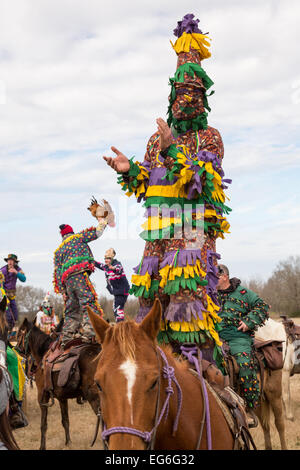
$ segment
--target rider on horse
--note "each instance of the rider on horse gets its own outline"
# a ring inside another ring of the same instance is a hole
[[[201,66],[201,61],[209,57],[207,37],[198,28],[199,20],[194,20],[192,14],[185,16],[173,32],[178,39],[173,46],[178,56],[177,68],[174,78],[170,79],[171,91],[169,98],[168,124],[161,119],[157,119],[158,130],[149,139],[144,161],[140,163],[129,159],[113,146],[112,150],[117,157],[104,157],[108,165],[118,172],[120,184],[128,196],[134,193],[138,202],[145,200],[147,221],[141,236],[146,242],[144,255],[133,276],[131,293],[139,298],[140,308],[136,321],[140,322],[150,310],[156,296],[160,299],[163,309],[163,320],[158,338],[160,342],[183,343],[196,343],[208,353],[207,358],[222,366],[223,358],[218,330],[219,317],[216,294],[217,276],[216,238],[223,238],[229,227],[224,215],[230,210],[225,204],[224,189],[228,180],[223,180],[224,174],[221,166],[224,152],[222,139],[218,130],[208,126],[206,110],[210,110],[207,99],[207,91],[213,83]]]
[[[111,210],[106,210],[103,216],[98,217],[99,224],[97,228],[92,227],[75,234],[72,227],[64,224],[60,226],[60,231],[62,238],[62,242],[55,252],[54,257],[54,284],[55,292],[63,295],[65,302],[65,319],[60,340],[60,344],[62,348],[78,334],[83,342],[89,343],[95,338],[95,334],[90,322],[86,309],[88,305],[103,317],[103,312],[98,302],[98,298],[95,290],[89,278],[90,274],[94,271],[95,267],[93,255],[88,245],[90,242],[95,240],[102,235],[111,217]]]
[[[221,339],[227,342],[230,348],[230,352],[236,360],[239,366],[239,384],[241,396],[245,399],[248,409],[253,409],[259,404],[259,386],[253,352],[254,334],[256,329],[264,324],[268,317],[269,306],[255,293],[249,289],[242,286],[240,280],[236,278],[229,278],[229,271],[226,266],[219,264],[218,298],[221,309],[218,315],[222,318],[219,334]]]
[[[9,254],[4,260],[8,263],[0,269],[4,277],[3,288],[4,288],[9,301],[6,314],[9,330],[11,331],[18,319],[18,312],[17,305],[15,300],[16,294],[16,286],[17,280],[24,282],[26,281],[26,277],[22,269],[18,265],[19,261],[16,254]]]

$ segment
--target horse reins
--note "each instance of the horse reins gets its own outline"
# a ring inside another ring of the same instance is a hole
[[[165,354],[158,346],[156,351],[159,368],[158,391],[158,395],[156,405],[155,422],[151,431],[142,431],[130,427],[118,426],[107,429],[99,410],[98,415],[97,430],[101,421],[102,425],[102,439],[105,449],[108,449],[108,439],[110,435],[118,433],[134,435],[141,438],[145,442],[148,444],[147,450],[154,449],[155,440],[157,428],[158,428],[164,415],[168,416],[169,408],[169,401],[172,394],[174,394],[174,390],[172,386],[173,381],[177,389],[178,397],[178,406],[176,415],[173,426],[173,436],[176,433],[182,406],[182,390],[175,376],[175,372],[173,367],[169,365]],[[167,395],[160,412],[159,412],[161,384],[161,374],[163,378],[168,380],[168,384],[165,390]],[[163,366],[161,369],[158,351],[163,361]],[[95,437],[93,442],[95,442]]]

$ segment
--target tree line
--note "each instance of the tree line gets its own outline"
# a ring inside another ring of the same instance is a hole
[[[289,316],[300,316],[300,256],[292,256],[284,260],[279,262],[269,279],[265,281],[258,279],[251,279],[248,281],[242,281],[242,284],[255,292],[265,301],[271,306],[270,311],[278,314],[285,314]],[[26,316],[29,320],[33,320],[46,294],[43,289],[30,286],[21,286],[17,286],[17,294],[16,299],[20,314],[20,322]],[[114,322],[113,307],[113,299],[103,296],[99,296],[99,301],[104,313],[104,318]],[[50,294],[50,302],[59,318],[63,317],[64,305],[63,298],[59,295]],[[129,318],[134,318],[138,311],[138,300],[130,297],[125,306],[125,315]]]
[[[255,292],[265,301],[271,306],[270,311],[279,314],[284,314],[293,317],[300,317],[300,256],[291,256],[285,260],[279,262],[269,279],[264,282],[258,279],[252,279],[247,282],[243,282],[244,285]]]

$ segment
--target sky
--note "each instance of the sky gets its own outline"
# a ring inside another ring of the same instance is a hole
[[[145,209],[132,198],[127,198],[118,186],[116,175],[104,162],[103,155],[112,156],[110,148],[113,144],[126,155],[142,162],[148,138],[156,131],[156,117],[166,118],[169,89],[168,80],[175,74],[177,58],[169,40],[174,41],[173,30],[186,13],[193,13],[200,21],[199,27],[210,35],[212,57],[202,62],[202,66],[214,82],[215,93],[208,99],[210,104],[209,125],[220,130],[225,148],[223,166],[226,176],[233,181],[227,193],[232,211],[228,218],[232,228],[224,240],[217,239],[217,250],[233,276],[242,278],[266,280],[272,273],[279,261],[300,253],[299,243],[300,221],[300,89],[299,30],[300,4],[299,0],[230,0],[190,1],[166,0],[162,1],[80,0],[0,0],[0,186],[1,198],[0,259],[16,252],[30,285],[52,291],[53,253],[61,241],[58,226],[63,223],[70,224],[76,232],[96,224],[87,208],[92,197],[109,199],[116,213],[117,225],[115,229],[108,228],[101,238],[90,244],[96,260],[102,260],[105,250],[113,246],[129,277],[142,256],[144,241],[138,237]],[[107,294],[103,272],[98,270],[91,277],[100,295]]]

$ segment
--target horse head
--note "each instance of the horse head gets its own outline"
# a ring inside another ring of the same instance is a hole
[[[161,304],[157,299],[149,313],[139,325],[133,321],[120,322],[115,325],[111,326],[88,307],[88,311],[91,322],[102,347],[94,378],[99,391],[102,416],[105,428],[109,430],[113,429],[118,430],[110,434],[108,442],[109,450],[122,449],[134,449],[141,450],[146,449],[150,431],[154,428],[159,399],[159,380],[161,366],[156,347],[156,338],[160,328],[161,312]],[[131,428],[129,433],[122,430]]]
[[[31,322],[25,317],[17,332],[17,337],[16,335],[17,343],[16,348],[21,354],[25,354],[27,353],[28,343],[28,335],[30,331],[33,326],[33,323]]]

